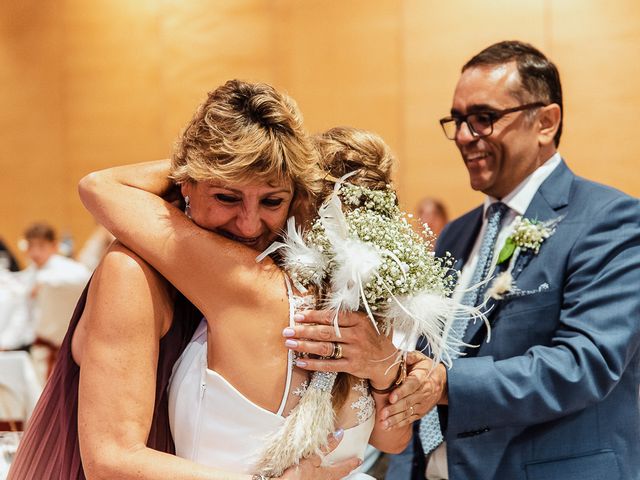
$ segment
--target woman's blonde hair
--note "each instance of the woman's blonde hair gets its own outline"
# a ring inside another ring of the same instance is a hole
[[[227,183],[240,183],[250,181],[289,181],[293,184],[296,203],[306,202],[318,192],[322,176],[318,168],[317,153],[310,138],[303,128],[302,116],[294,100],[266,84],[231,80],[208,94],[207,99],[202,103],[176,143],[172,159],[171,178],[179,184],[191,181],[221,181]]]

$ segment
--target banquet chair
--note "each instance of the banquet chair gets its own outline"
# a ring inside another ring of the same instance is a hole
[[[40,380],[43,384],[51,373],[60,346],[64,338],[77,301],[81,294],[86,282],[80,283],[67,283],[58,285],[46,284],[41,285],[36,298],[34,311],[35,333],[36,338],[32,348],[32,357]]]

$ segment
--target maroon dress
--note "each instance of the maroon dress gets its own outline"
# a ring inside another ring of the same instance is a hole
[[[43,480],[48,479],[85,480],[79,449],[77,422],[79,367],[72,358],[71,339],[85,307],[88,289],[87,285],[76,306],[68,331],[60,349],[55,367],[32,414],[8,475],[7,480]],[[174,454],[175,449],[169,426],[167,386],[174,364],[191,338],[201,318],[200,313],[181,294],[177,293],[172,324],[169,330],[160,341],[154,411],[147,446],[156,450]]]

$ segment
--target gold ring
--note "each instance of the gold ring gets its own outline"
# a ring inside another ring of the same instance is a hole
[[[414,407],[412,404],[409,408],[409,417],[413,416],[414,414]]]
[[[333,351],[331,356],[330,357],[331,359],[335,359],[335,360],[343,358],[342,357],[342,349],[341,344],[337,342],[333,342]]]

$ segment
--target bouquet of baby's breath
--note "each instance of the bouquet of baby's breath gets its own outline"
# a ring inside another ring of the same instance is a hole
[[[286,262],[285,267],[293,279],[306,287],[319,284],[319,280],[331,286],[326,300],[329,307],[354,306],[349,300],[349,283],[362,288],[359,309],[372,312],[383,331],[387,332],[390,326],[390,319],[384,313],[400,299],[423,291],[446,298],[453,290],[456,281],[451,274],[452,258],[448,256],[441,258],[434,257],[432,239],[423,237],[414,230],[408,216],[398,208],[395,193],[390,186],[384,190],[373,190],[360,186],[342,183],[337,191],[337,196],[342,201],[346,235],[336,246],[336,236],[326,218],[318,217],[304,237],[307,246],[321,252],[326,260],[315,267],[292,261]],[[352,273],[361,265],[365,266],[358,282],[358,278],[348,278],[345,285],[340,285],[345,267]],[[316,267],[323,267],[320,273]],[[348,255],[343,255],[346,248]]]
[[[449,255],[440,259],[434,256],[432,242],[414,231],[407,217],[397,206],[395,193],[390,186],[380,191],[346,183],[347,175],[336,182],[333,195],[322,205],[311,228],[303,234],[296,227],[293,218],[289,219],[283,242],[276,242],[259,256],[258,261],[278,249],[283,249],[282,265],[296,287],[304,293],[310,288],[319,293],[321,306],[335,311],[334,324],[339,337],[338,314],[340,310],[364,310],[379,331],[388,334],[392,328],[405,334],[404,350],[413,349],[415,340],[421,335],[427,339],[429,351],[436,361],[450,362],[449,349],[458,345],[448,339],[452,323],[458,314],[482,317],[477,310],[457,304],[449,297],[455,285],[452,269],[453,260]],[[259,465],[260,472],[268,476],[277,476],[300,459],[319,452],[334,429],[335,418],[331,402],[331,389],[336,377],[336,372],[315,372],[303,397],[287,418],[282,428],[268,440]]]

